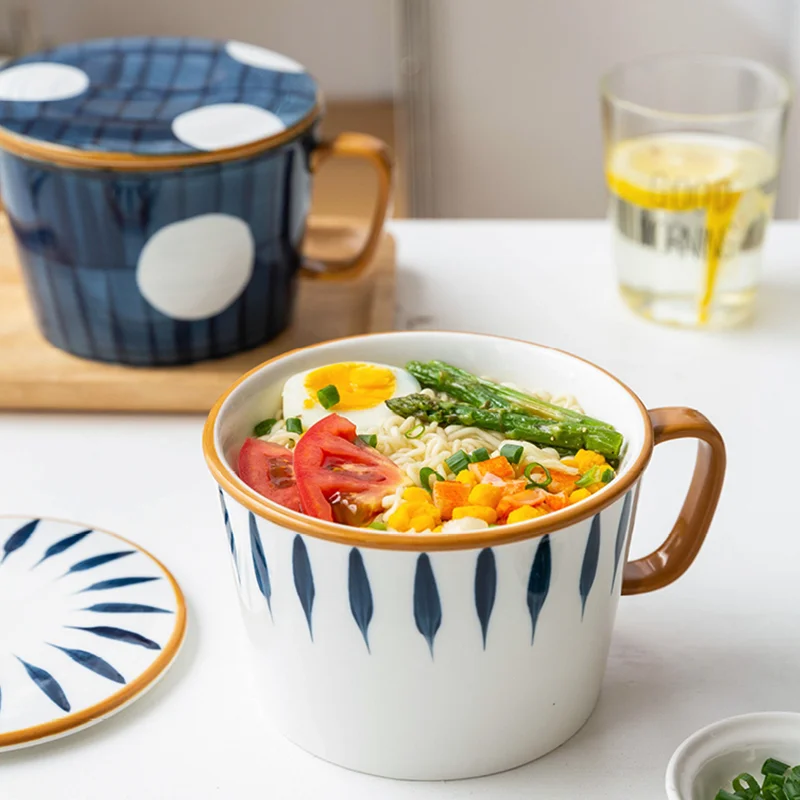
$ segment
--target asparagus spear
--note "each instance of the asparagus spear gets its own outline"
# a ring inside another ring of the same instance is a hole
[[[613,426],[575,411],[552,404],[528,394],[479,377],[441,361],[426,362],[412,361],[405,367],[423,386],[444,392],[455,398],[471,405],[492,408],[505,408],[517,410],[534,416],[557,421],[570,421],[613,430]]]
[[[602,454],[610,463],[618,461],[623,442],[622,434],[612,429],[593,427],[572,420],[564,421],[546,420],[516,411],[502,408],[479,408],[461,403],[437,400],[421,393],[386,400],[386,405],[396,414],[405,417],[412,416],[426,422],[436,422],[443,426],[454,424],[477,427],[481,429],[502,432],[507,438],[533,442],[539,445],[558,448],[572,452],[582,449],[592,450]]]

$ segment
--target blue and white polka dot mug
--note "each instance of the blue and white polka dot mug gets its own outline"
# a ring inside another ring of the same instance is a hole
[[[0,73],[0,191],[15,237],[25,278],[41,331],[52,344],[75,355],[97,360],[139,365],[175,365],[224,356],[268,342],[290,324],[297,275],[302,269],[316,279],[338,279],[358,271],[374,254],[390,202],[392,171],[388,147],[370,135],[348,133],[324,143],[317,136],[323,107],[315,81],[297,62],[276,53],[240,42],[223,43],[187,38],[130,38],[100,40],[65,46],[10,62]],[[379,191],[369,233],[362,249],[348,261],[305,270],[302,248],[314,169],[331,154],[366,158],[378,169]]]

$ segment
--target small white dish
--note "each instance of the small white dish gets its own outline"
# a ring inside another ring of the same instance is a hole
[[[186,611],[182,592],[168,570],[151,555],[126,539],[91,527],[58,520],[0,517],[0,752],[28,746],[70,734],[105,719],[137,699],[157,682],[174,660],[184,639]]]
[[[731,779],[746,771],[762,781],[761,768],[766,759],[772,757],[794,766],[800,764],[800,714],[785,712],[763,712],[732,717],[712,724],[694,733],[677,748],[668,765],[666,775],[666,793],[669,800],[713,800],[721,788],[731,791]]]

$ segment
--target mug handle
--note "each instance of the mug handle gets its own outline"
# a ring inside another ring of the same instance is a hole
[[[390,148],[381,140],[369,134],[344,132],[329,140],[324,140],[318,144],[312,153],[310,166],[312,174],[318,171],[324,162],[335,156],[364,159],[374,166],[378,177],[378,191],[369,229],[362,247],[348,259],[306,262],[303,267],[305,277],[316,279],[355,277],[369,264],[378,246],[391,202],[394,166]]]
[[[642,558],[625,564],[622,589],[622,595],[640,594],[663,588],[678,579],[690,566],[699,552],[713,517],[723,485],[726,462],[725,445],[719,432],[704,415],[692,409],[679,407],[667,407],[648,411],[653,430],[655,445],[672,440],[686,438],[698,438],[698,451],[693,475],[687,495],[676,522],[664,543],[657,550]]]

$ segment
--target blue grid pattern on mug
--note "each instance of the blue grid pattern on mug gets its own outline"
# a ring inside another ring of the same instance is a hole
[[[10,222],[14,230],[36,317],[46,338],[57,347],[85,358],[141,365],[174,365],[228,355],[269,341],[289,324],[295,294],[294,281],[300,262],[298,249],[303,235],[310,185],[306,152],[314,135],[309,134],[250,159],[157,173],[117,173],[94,170],[61,170],[10,155],[0,155],[0,170]],[[208,289],[225,276],[219,273],[211,283],[196,278],[197,256],[183,247],[166,262],[159,258],[155,268],[170,271],[173,281],[180,279],[180,298],[211,297],[217,305],[189,319],[169,307],[157,307],[143,292],[142,254],[155,239],[188,222],[195,227],[188,236],[218,249],[233,239],[227,227],[215,239],[206,234],[206,224],[223,218],[231,225],[240,220],[243,238],[252,242],[252,252],[235,263],[222,253],[229,278],[235,266],[245,271],[229,302]]]
[[[182,154],[242,144],[223,142],[219,147],[199,145],[189,136],[183,139],[176,132],[176,121],[188,113],[223,104],[238,104],[250,107],[251,118],[260,110],[263,118],[255,120],[262,128],[264,138],[302,122],[313,113],[318,99],[315,80],[296,62],[267,50],[237,42],[219,42],[189,38],[148,38],[105,39],[66,45],[11,61],[0,73],[0,125],[12,132],[47,143],[88,151],[121,152],[142,155]]]

